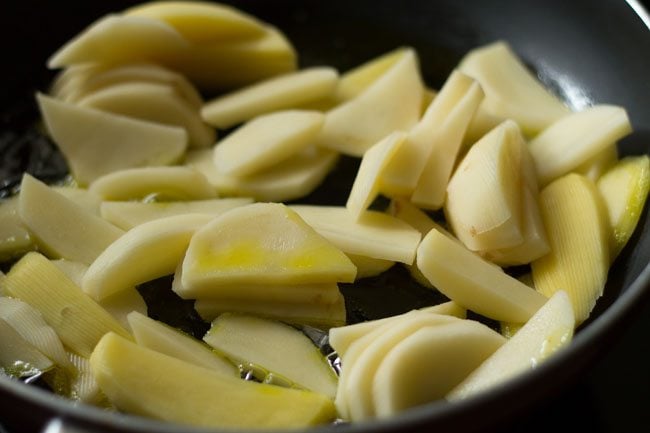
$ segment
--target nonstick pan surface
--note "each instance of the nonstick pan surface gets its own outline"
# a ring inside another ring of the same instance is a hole
[[[498,39],[506,39],[543,82],[573,108],[580,109],[599,102],[626,106],[636,132],[620,143],[621,155],[649,153],[650,143],[650,30],[629,4],[623,1],[492,1],[416,0],[337,1],[244,0],[231,3],[281,28],[297,48],[302,66],[333,65],[342,71],[399,46],[412,45],[420,55],[422,74],[428,85],[438,88],[466,51]],[[542,403],[584,375],[588,366],[605,354],[637,314],[647,305],[650,289],[650,226],[646,210],[631,241],[613,265],[605,292],[591,318],[578,332],[570,348],[532,372],[493,391],[455,405],[436,403],[417,408],[387,421],[319,428],[313,431],[363,432],[408,431],[487,431]],[[0,178],[7,192],[25,169],[44,179],[55,179],[63,174],[66,166],[39,131],[33,97],[35,90],[45,90],[53,74],[44,67],[45,61],[54,50],[102,14],[121,10],[133,2],[32,2],[6,4],[0,20],[0,35],[8,48],[2,61],[0,96]],[[117,416],[89,407],[75,406],[44,391],[0,378],[0,422],[11,431],[39,431],[52,418],[61,417],[66,425],[73,425],[89,431],[163,432],[192,430],[127,416]],[[344,288],[351,321],[379,318],[443,299],[408,282],[406,274],[397,271],[355,290]],[[311,200],[344,203],[358,161],[345,159],[327,184]]]

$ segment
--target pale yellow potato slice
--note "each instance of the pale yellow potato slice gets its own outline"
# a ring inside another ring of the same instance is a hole
[[[377,276],[391,268],[396,262],[389,260],[372,258],[367,256],[347,253],[347,256],[357,268],[356,280]]]
[[[525,322],[545,303],[546,297],[503,272],[498,268],[433,228],[424,238],[418,248],[417,257],[418,268],[431,284],[453,301],[475,312],[495,320],[518,322]]]
[[[96,215],[91,213],[28,174],[25,174],[22,180],[18,206],[18,212],[23,222],[33,236],[40,248],[53,256],[89,264],[109,245],[121,236],[124,232]]]
[[[21,255],[36,248],[35,243],[30,233],[19,215],[19,196],[13,196],[8,198],[0,200],[0,260],[7,260]]]
[[[529,142],[529,149],[533,158],[540,184],[545,185],[557,178],[571,171],[616,143],[620,139],[632,132],[632,128],[625,109],[619,106],[605,105],[597,105],[564,117],[551,125]]]
[[[92,109],[83,108],[39,94],[37,99],[48,133],[66,158],[75,179],[82,186],[88,184],[98,177],[116,170],[135,167],[171,164],[179,160],[184,153],[187,146],[187,132],[183,129],[130,118]]]
[[[219,353],[240,364],[252,363],[262,367],[273,374],[278,374],[307,389],[334,398],[337,386],[337,377],[321,352],[308,337],[297,329],[277,321],[246,315],[225,313],[221,315],[211,323],[211,328],[202,339]]]
[[[185,214],[156,220],[140,225],[130,230],[106,248],[89,267],[82,280],[82,290],[94,299],[101,300],[109,296],[137,285],[163,276],[173,274],[177,266],[182,260],[191,238],[198,229],[208,223],[213,217],[209,215],[197,214]]]
[[[291,208],[308,224],[322,236],[345,253],[361,255],[372,258],[396,261],[409,264],[413,262],[416,250],[421,237],[419,232],[404,222],[387,214],[376,211],[366,211],[358,221],[345,207],[305,205],[292,205]]]
[[[587,319],[598,298],[602,295],[607,278],[610,262],[610,236],[607,210],[599,191],[591,181],[580,175],[572,173],[557,179],[542,190],[539,199],[541,214],[546,229],[551,252],[531,263],[533,279],[536,290],[549,297],[559,290],[566,291],[573,305],[576,324],[580,324]]]
[[[593,157],[589,159],[573,170],[572,171],[585,176],[594,182],[596,182],[599,178],[619,161],[618,147],[616,144],[612,144]]]
[[[195,1],[153,1],[127,8],[123,13],[128,16],[134,16],[145,17],[165,22],[177,30],[185,39],[195,44],[222,43],[261,36],[264,32],[264,27],[256,18],[228,5]]]
[[[375,374],[372,386],[375,416],[379,418],[389,417],[414,407],[441,399],[506,342],[504,337],[481,323],[470,320],[462,320],[443,324],[422,328],[408,336],[393,347],[380,362]]]
[[[83,208],[89,212],[99,216],[100,214],[101,197],[91,192],[85,188],[80,188],[72,186],[65,186],[54,185],[50,187],[55,191]]]
[[[102,390],[119,409],[134,414],[171,422],[203,427],[252,429],[257,428],[277,429],[302,428],[312,425],[332,421],[336,415],[331,399],[316,393],[245,381],[185,362],[134,344],[110,332],[101,340],[90,359],[92,369]]]
[[[319,141],[319,145],[353,156],[362,156],[369,148],[387,135],[397,130],[409,130],[419,119],[423,90],[416,53],[411,48],[391,67],[360,94],[354,98],[339,105],[326,114],[325,123]]]
[[[187,131],[190,147],[210,147],[216,142],[216,133],[214,129],[203,122],[197,109],[179,95],[171,85],[167,84],[144,82],[127,82],[114,84],[89,93],[77,100],[76,104],[81,107],[92,108],[125,116],[172,126],[182,127]]]
[[[519,129],[513,121],[506,121],[485,136],[471,148],[459,164],[447,187],[447,197],[445,205],[445,213],[454,233],[463,244],[473,251],[506,248],[521,244],[523,240],[521,225],[522,199],[522,153],[526,151],[524,142]]]
[[[208,93],[213,93],[241,87],[273,76],[290,72],[297,69],[297,53],[289,40],[278,30],[271,26],[265,26],[263,36],[254,39],[224,44],[209,44],[193,45],[188,49],[182,51],[179,56],[168,62],[163,62],[163,65],[175,70],[186,76],[189,80],[201,90]]]
[[[647,154],[642,156],[626,157],[605,173],[598,181],[597,186],[603,198],[609,214],[609,221],[611,226],[610,249],[610,256],[612,261],[616,258],[628,241],[637,225],[644,207],[650,187],[650,159]]]
[[[383,185],[383,175],[390,165],[392,160],[396,157],[405,144],[406,134],[399,131],[390,134],[372,146],[364,153],[346,204],[347,209],[355,219],[360,219],[366,210],[378,196]]]
[[[201,115],[204,121],[219,128],[228,128],[261,115],[280,110],[299,108],[308,103],[330,97],[335,90],[338,80],[338,72],[330,67],[312,67],[270,78],[216,98],[205,103],[201,110]]]
[[[193,236],[183,262],[182,285],[190,290],[201,287],[231,286],[235,284],[305,284],[355,281],[356,269],[344,253],[331,244],[300,218],[297,213],[283,204],[273,203],[257,203],[233,209],[213,219]]]
[[[243,125],[220,141],[214,149],[214,163],[218,171],[227,175],[243,177],[258,173],[275,165],[300,152],[315,143],[324,121],[324,115],[316,111],[286,110],[259,116]]]
[[[346,320],[345,300],[340,293],[337,300],[332,303],[312,303],[278,302],[258,301],[253,299],[231,300],[222,300],[198,299],[195,303],[195,309],[205,321],[211,321],[220,315],[226,313],[238,313],[249,314],[265,318],[272,319],[295,325],[306,325],[324,329],[344,325]]]
[[[9,324],[4,319],[0,318],[0,342],[2,342],[2,351],[0,351],[0,373],[7,376],[20,378],[32,376],[53,369],[56,365],[32,344],[26,340]]]
[[[195,200],[216,198],[217,194],[215,189],[204,175],[194,168],[181,166],[163,166],[159,167],[147,167],[118,170],[95,179],[89,186],[89,191],[99,196],[104,200],[124,200],[143,199],[151,196],[155,196],[164,199],[180,200],[185,199]]]
[[[112,331],[127,338],[131,338],[128,333],[107,311],[85,294],[61,271],[45,257],[39,253],[32,252],[26,255],[12,267],[5,281],[5,288],[9,294],[29,304],[40,312],[45,320],[56,332],[64,345],[79,355],[87,357],[104,334]]]
[[[545,304],[524,326],[492,355],[449,393],[446,398],[452,401],[463,399],[503,383],[509,379],[535,368],[558,351],[566,347],[572,339],[575,324],[573,310],[570,299],[564,291],[560,290],[549,299]]]
[[[216,199],[193,200],[183,201],[153,202],[121,201],[105,201],[101,203],[100,212],[102,217],[108,221],[124,230],[128,230],[143,223],[162,218],[177,215],[192,213],[200,213],[215,216],[219,215],[233,208],[252,203],[254,201],[249,198],[218,198]]]
[[[391,160],[382,176],[382,191],[390,195],[413,196],[411,200],[419,204],[423,203],[432,208],[440,208],[444,199],[446,186],[459,150],[466,127],[483,96],[480,86],[472,79],[457,71],[453,71],[437,96],[433,100],[418,123],[409,131],[406,142]]]
[[[205,344],[186,334],[163,323],[150,318],[144,314],[134,311],[128,315],[128,321],[134,337],[137,344],[144,347],[228,376],[239,377],[239,372],[235,365],[213,351]]]
[[[83,63],[97,63],[112,64],[133,61],[150,61],[154,62],[171,59],[183,51],[189,49],[190,43],[177,31],[169,25],[161,21],[143,17],[108,14],[97,20],[72,39],[65,44],[49,58],[47,63],[49,68],[58,68]]]
[[[251,197],[258,201],[275,202],[281,202],[293,200],[306,196],[317,188],[334,167],[339,158],[338,153],[313,146],[262,172],[246,177],[237,177],[227,175],[218,171],[214,163],[212,151],[193,151],[188,153],[185,163],[195,168],[204,174],[221,195],[230,196]]]
[[[476,79],[481,85],[485,94],[485,99],[479,110],[502,120],[511,119],[517,122],[525,134],[534,135],[562,117],[569,114],[569,110],[535,78],[507,44],[503,41],[500,41],[472,50],[463,58],[458,67],[460,71]]]
[[[331,328],[329,331],[329,343],[336,351],[340,357],[344,357],[349,347],[357,340],[384,325],[390,323],[396,323],[402,317],[408,313],[403,314],[344,326]],[[450,315],[464,320],[466,316],[466,310],[454,302],[450,301],[445,303],[419,309],[421,312],[444,315]]]

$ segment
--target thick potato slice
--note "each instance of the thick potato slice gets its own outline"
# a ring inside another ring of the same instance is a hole
[[[302,284],[355,281],[356,269],[344,253],[318,234],[292,210],[282,204],[272,203],[256,203],[234,209],[217,217],[193,236],[183,262],[182,277],[183,286],[189,288],[231,286],[235,284]]]
[[[32,176],[25,174],[22,179],[18,212],[23,222],[33,236],[40,247],[50,255],[88,264],[92,263],[101,252],[125,232],[68,199]]]
[[[89,191],[99,196],[104,200],[138,200],[155,196],[162,199],[180,200],[184,199],[197,200],[213,198],[217,196],[217,192],[204,175],[194,168],[181,166],[162,166],[160,167],[144,167],[119,170],[102,176],[94,180],[89,187]]]
[[[304,105],[327,98],[332,95],[338,81],[338,74],[335,69],[328,67],[312,67],[270,78],[214,99],[205,103],[201,110],[201,115],[205,122],[220,128],[228,128],[263,114],[267,114],[274,111],[299,108]]]
[[[333,206],[297,205],[292,205],[291,208],[315,230],[322,236],[345,253],[361,255],[372,258],[379,259],[397,261],[409,264],[413,263],[416,249],[421,237],[420,233],[404,222],[381,212],[373,211],[365,211],[361,219],[357,220],[346,208]]]
[[[182,35],[169,25],[161,21],[145,17],[108,14],[93,23],[53,54],[48,61],[48,67],[57,68],[86,63],[99,63],[110,64],[123,63],[131,61],[148,61],[155,62],[166,60],[177,55],[181,51],[189,49],[190,43],[184,39]]]
[[[187,40],[196,44],[223,43],[261,36],[264,32],[264,26],[255,18],[235,8],[223,4],[194,1],[153,1],[134,6],[125,10],[124,14],[128,16],[136,16],[149,18],[162,21],[173,27]]]
[[[545,185],[557,178],[570,172],[616,143],[620,139],[632,132],[632,127],[626,112],[622,107],[607,105],[597,105],[562,118],[545,129],[529,143],[529,149],[533,159],[540,184]]]
[[[81,107],[92,108],[125,116],[172,126],[182,127],[187,131],[190,147],[210,147],[216,142],[216,134],[214,129],[202,121],[198,110],[183,98],[171,85],[167,84],[144,82],[127,82],[110,85],[89,93],[79,99],[76,104]]]
[[[246,123],[219,142],[214,149],[214,163],[218,171],[228,175],[243,177],[255,174],[270,168],[314,144],[323,124],[324,117],[322,113],[316,111],[286,110],[260,116]]]
[[[477,393],[498,385],[513,377],[526,371],[535,368],[555,353],[568,345],[572,338],[575,324],[573,310],[570,299],[564,291],[560,290],[552,296],[538,312],[513,336],[445,397],[449,400],[457,400],[466,398]]]
[[[225,313],[213,321],[210,329],[203,339],[219,353],[241,364],[253,363],[264,368],[273,374],[278,374],[307,389],[333,398],[336,392],[337,378],[334,372],[318,349],[308,337],[297,329],[277,321],[246,315]]]
[[[569,113],[569,109],[553,95],[547,91],[539,81],[530,73],[522,62],[505,42],[499,41],[470,51],[459,64],[458,69],[477,80],[485,93],[485,99],[479,109],[479,113],[485,112],[485,116],[498,119],[494,125],[506,119],[514,119],[526,135],[534,135],[554,122]]]
[[[408,50],[406,54],[359,95],[327,112],[319,142],[321,146],[354,156],[360,157],[374,144],[396,130],[407,130],[415,124],[419,117],[423,90],[423,86],[418,67],[417,54],[412,50]]]
[[[600,194],[594,183],[583,176],[571,173],[556,180],[542,190],[539,198],[541,214],[546,230],[551,251],[546,255],[532,262],[532,274],[536,290],[549,297],[559,290],[566,291],[573,305],[576,323],[580,324],[587,319],[598,298],[602,295],[607,278],[610,262],[609,242],[610,238],[607,210]]]
[[[595,182],[606,172],[616,164],[619,160],[618,147],[616,144],[612,144],[605,149],[601,151],[595,156],[590,158],[572,171],[585,176],[589,179]]]
[[[100,342],[90,358],[91,367],[102,390],[119,409],[135,414],[166,421],[203,427],[248,429],[257,428],[301,428],[333,420],[335,411],[331,400],[325,396],[310,392],[245,381],[194,365],[134,344],[110,332]]]
[[[210,215],[196,214],[185,214],[156,220],[140,225],[130,230],[106,248],[89,267],[82,280],[82,289],[94,299],[101,300],[111,295],[151,280],[167,275],[173,274],[177,266],[183,259],[186,250],[194,233],[212,219]]]
[[[273,202],[280,202],[293,200],[304,197],[316,189],[322,182],[335,165],[339,158],[338,153],[313,146],[264,171],[245,177],[230,176],[218,171],[214,163],[212,151],[193,151],[187,154],[186,164],[195,168],[204,174],[221,195],[228,196],[251,197],[258,201]]]
[[[167,165],[179,160],[187,148],[187,132],[183,129],[130,118],[98,110],[79,107],[39,94],[37,100],[48,132],[65,157],[76,181],[81,185],[87,185],[99,176],[121,169],[146,166]]]
[[[541,294],[508,275],[495,266],[435,229],[432,229],[423,239],[417,251],[417,264],[420,271],[438,290],[457,303],[475,312],[496,320],[516,322],[525,322],[543,305],[547,298]]]
[[[355,281],[361,279],[379,275],[392,267],[396,262],[389,260],[372,258],[367,256],[355,254],[345,253],[348,257],[357,268],[357,272]]]

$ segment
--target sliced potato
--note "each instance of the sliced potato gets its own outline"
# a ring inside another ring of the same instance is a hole
[[[347,256],[357,268],[356,280],[377,276],[391,268],[396,262],[389,260],[372,258],[367,256],[347,253]]]
[[[8,198],[0,200],[0,260],[7,260],[21,255],[36,248],[35,243],[19,214],[19,196],[13,196]]]
[[[613,144],[586,161],[572,171],[583,175],[595,182],[607,171],[615,165],[619,161],[618,146]]]

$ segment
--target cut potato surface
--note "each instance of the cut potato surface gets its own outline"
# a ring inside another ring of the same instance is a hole
[[[40,181],[25,173],[21,185],[21,190],[19,198],[18,211],[23,222],[33,236],[40,247],[50,255],[88,264],[92,263],[108,246],[122,235],[123,231],[71,201]]]
[[[244,381],[161,354],[134,344],[110,332],[100,342],[90,358],[92,369],[102,390],[119,409],[132,413],[172,422],[204,427],[223,428],[301,428],[330,421],[336,416],[332,401],[325,396],[310,392]]]
[[[240,177],[254,174],[269,168],[281,162],[305,149],[310,145],[314,144],[323,124],[323,114],[315,111],[287,110],[261,116],[252,120],[233,132],[214,147],[214,163],[218,171],[226,174]]]
[[[167,275],[173,274],[177,266],[182,260],[191,238],[198,229],[208,223],[213,217],[201,214],[185,214],[156,220],[140,225],[130,230],[106,248],[90,266],[82,279],[82,289],[94,299],[101,300],[111,295],[151,280]]]
[[[0,200],[0,260],[8,260],[14,257],[17,257],[36,248],[35,244],[27,228],[23,222],[19,214],[19,199],[16,195],[15,196]]]
[[[154,195],[159,198],[177,200],[185,199],[196,200],[213,198],[217,196],[217,192],[204,175],[197,170],[190,167],[175,166],[167,167],[147,167],[119,170],[97,178],[89,187],[90,191],[105,200],[124,200],[143,199]]]
[[[82,185],[86,185],[102,175],[121,169],[146,166],[167,165],[178,161],[184,153],[187,146],[187,133],[183,128],[162,125],[151,122],[138,120],[93,109],[78,107],[72,104],[59,101],[38,93],[37,100],[48,132],[65,157],[76,181]]]
[[[348,258],[350,259],[357,269],[356,280],[379,275],[392,267],[396,262],[389,260],[372,258],[367,256],[355,254],[347,253]]]
[[[334,92],[338,79],[338,74],[335,69],[328,67],[313,67],[298,71],[273,77],[251,85],[207,102],[201,110],[201,116],[208,123],[220,128],[228,128],[257,116],[279,110],[298,108],[311,102],[327,98]]]
[[[183,285],[188,288],[240,284],[303,284],[333,282],[353,282],[356,274],[356,269],[342,251],[332,245],[309,226],[292,210],[282,204],[266,203],[256,203],[231,210],[213,220],[193,236],[183,263]]]

